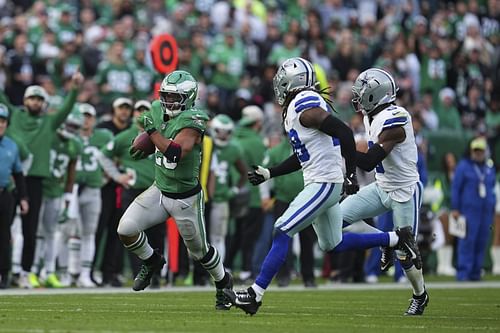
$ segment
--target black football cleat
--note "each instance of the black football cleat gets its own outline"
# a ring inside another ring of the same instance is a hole
[[[166,262],[163,256],[159,254],[156,250],[151,257],[144,261],[141,267],[139,272],[135,278],[133,282],[133,290],[138,291],[143,290],[150,285],[152,277],[155,273],[159,273],[162,269]]]
[[[398,249],[405,252],[407,259],[411,260],[417,269],[422,269],[422,261],[420,253],[410,226],[405,227],[396,229],[396,234],[398,235],[399,239],[397,246]]]
[[[245,289],[234,292],[236,291],[229,289],[224,289],[224,294],[230,299],[232,304],[242,310],[247,314],[253,315],[257,313],[258,310],[262,303],[261,301],[257,302],[256,297],[255,291],[250,287],[245,290]]]
[[[385,272],[389,270],[394,264],[394,249],[389,247],[380,247],[381,253],[380,264],[380,268],[382,272]]]
[[[426,290],[421,296],[417,296],[413,295],[412,299],[410,299],[410,304],[406,312],[405,313],[406,316],[410,316],[423,315],[425,308],[428,304],[429,300],[429,297]]]
[[[230,310],[230,309],[232,305],[231,299],[230,299],[225,295],[224,290],[225,289],[232,290],[233,288],[233,279],[232,275],[228,272],[225,273],[228,275],[228,282],[227,282],[225,287],[223,288],[217,288],[216,291],[216,300],[215,309],[218,310]]]

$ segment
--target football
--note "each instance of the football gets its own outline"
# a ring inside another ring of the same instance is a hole
[[[143,132],[137,136],[134,140],[132,144],[133,146],[136,150],[140,150],[144,152],[149,155],[155,152],[156,147],[149,137],[148,133],[144,132]]]

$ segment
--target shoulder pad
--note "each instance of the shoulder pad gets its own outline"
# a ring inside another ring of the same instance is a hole
[[[305,110],[317,107],[320,107],[322,98],[317,92],[308,90],[299,93],[294,98],[290,103],[290,104],[294,109],[297,113],[301,112]]]

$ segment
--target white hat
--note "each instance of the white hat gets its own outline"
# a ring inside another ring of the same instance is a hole
[[[246,126],[254,123],[258,121],[262,121],[264,117],[264,114],[261,108],[255,105],[249,105],[251,106],[247,106],[242,109],[242,118],[239,123],[242,126]]]
[[[133,103],[131,99],[124,97],[120,97],[116,99],[115,99],[112,106],[114,107],[112,108],[117,108],[120,106],[125,104],[131,106],[129,107],[133,107]]]
[[[134,106],[134,110],[136,110],[142,107],[147,108],[145,109],[150,110],[152,106],[150,102],[146,100],[140,100],[136,102]]]
[[[30,85],[25,91],[24,96],[25,100],[27,98],[37,96],[35,97],[40,97],[46,101],[47,101],[48,97],[46,92],[44,88],[38,85]]]
[[[83,103],[78,106],[80,113],[84,114],[88,114],[92,116],[96,116],[96,109],[91,104],[85,103]]]
[[[441,90],[439,93],[439,98],[441,101],[445,99],[447,97],[451,98],[453,101],[455,98],[455,92],[450,87],[446,87],[442,89]]]

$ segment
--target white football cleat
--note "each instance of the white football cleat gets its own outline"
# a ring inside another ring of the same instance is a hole
[[[80,274],[79,278],[78,278],[76,283],[77,287],[84,288],[93,288],[97,287],[97,286],[91,279],[89,275],[84,274]]]

